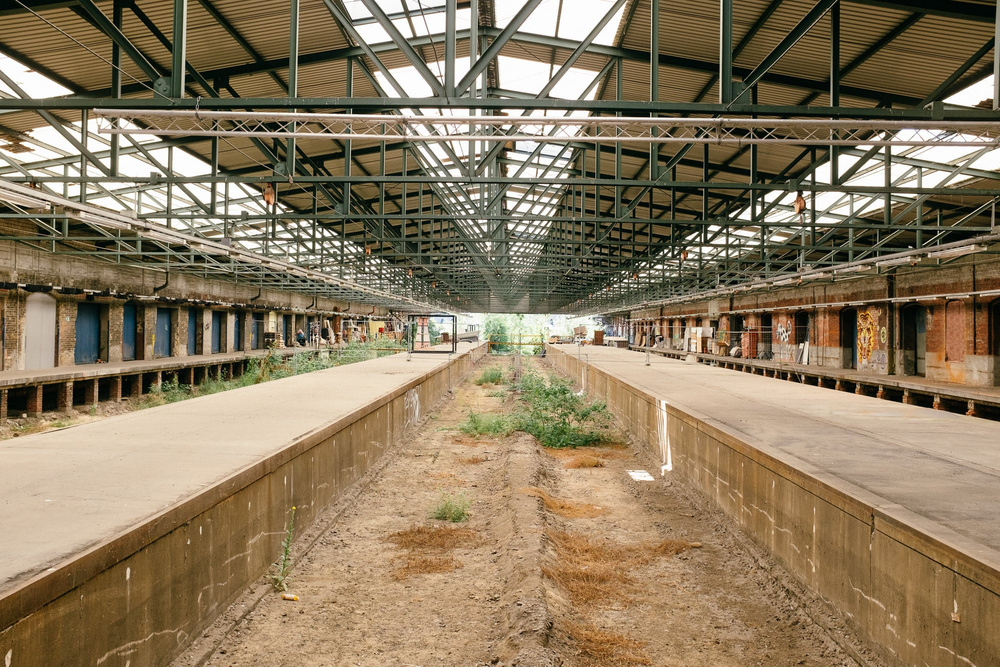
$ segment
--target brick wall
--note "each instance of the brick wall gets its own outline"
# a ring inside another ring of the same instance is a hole
[[[70,366],[75,364],[75,353],[76,333],[75,328],[77,312],[77,301],[73,299],[57,299],[57,366]]]

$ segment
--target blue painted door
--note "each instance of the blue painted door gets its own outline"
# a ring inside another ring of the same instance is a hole
[[[82,302],[78,304],[76,324],[75,364],[95,364],[99,358],[100,352],[100,305],[92,303]]]
[[[284,334],[283,336],[285,345],[287,346],[292,344],[294,339],[293,322],[293,315],[284,315]]]
[[[122,357],[124,361],[136,360],[137,308],[135,302],[125,302],[123,310]]]
[[[154,357],[167,357],[171,356],[172,330],[171,309],[163,308],[157,308],[155,336],[154,341]]]
[[[212,311],[212,339],[211,349],[212,353],[220,353],[222,349],[223,318],[226,314],[222,311]]]
[[[233,342],[234,340],[234,350],[243,351],[243,321],[246,313],[241,312],[236,312],[233,319],[234,325],[233,329],[234,335]]]
[[[197,310],[194,308],[188,308],[188,315],[187,348],[187,355],[195,355],[199,353],[196,349],[197,345]]]

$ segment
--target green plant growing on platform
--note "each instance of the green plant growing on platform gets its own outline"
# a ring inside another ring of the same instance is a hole
[[[287,581],[291,566],[290,552],[293,539],[296,507],[294,505],[291,509],[291,513],[284,540],[282,542],[282,554],[279,560],[275,564],[278,572],[269,577],[275,590],[283,592],[288,590]]]
[[[431,515],[433,519],[455,522],[461,522],[468,519],[468,512],[471,504],[463,492],[456,494],[450,494],[442,492],[441,496]]]

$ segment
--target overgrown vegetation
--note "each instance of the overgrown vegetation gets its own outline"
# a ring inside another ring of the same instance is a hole
[[[518,428],[536,437],[544,446],[557,448],[590,446],[599,444],[608,440],[613,426],[613,419],[604,402],[590,401],[572,391],[572,385],[566,380],[553,375],[546,379],[539,374],[526,369],[518,386],[525,409],[519,421]]]
[[[468,519],[468,512],[471,504],[462,491],[457,494],[442,493],[440,498],[437,504],[432,511],[431,515],[433,519],[449,521],[455,523],[461,522]]]
[[[475,384],[479,385],[492,384],[498,384],[502,383],[504,378],[503,371],[500,367],[494,366],[483,370],[479,377],[475,380]]]
[[[525,367],[518,382],[512,382],[511,389],[519,394],[518,409],[510,414],[471,412],[460,426],[462,432],[471,436],[505,436],[519,429],[534,436],[544,446],[554,448],[576,448],[604,444],[615,440],[614,421],[604,402],[591,401],[574,392],[569,382],[555,375],[546,377]],[[497,376],[490,367],[477,380],[477,384],[483,384]],[[496,369],[501,377],[503,372]]]
[[[203,396],[311,372],[359,362],[405,350],[403,344],[386,338],[364,343],[351,343],[338,349],[318,350],[297,353],[287,360],[274,349],[269,350],[267,354],[249,359],[244,373],[238,377],[207,378],[197,385],[180,384],[176,378],[172,378],[151,389],[138,405],[140,409],[167,404],[199,396]]]

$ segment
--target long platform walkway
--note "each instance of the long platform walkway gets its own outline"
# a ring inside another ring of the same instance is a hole
[[[632,345],[629,349],[644,353],[648,350],[653,355],[682,359],[692,356],[703,364],[779,378],[893,400],[997,420],[1000,420],[1000,386],[980,386],[932,380],[920,376],[872,374],[849,369],[833,368],[787,362],[737,358],[704,353],[693,354],[674,349],[659,347],[648,348]]]
[[[1000,571],[1000,426],[995,422],[796,383],[787,382],[651,354],[649,367],[644,353],[604,347],[590,347],[579,353],[589,364],[638,387],[702,421],[736,433],[745,442],[831,485],[878,507],[889,508],[923,532]],[[563,351],[577,357],[576,348]]]
[[[424,375],[448,364],[450,354],[414,354],[409,362],[404,353],[189,400],[64,429],[27,436],[0,443],[0,563],[0,593],[101,542],[283,448],[305,434],[348,415]],[[476,346],[459,344],[459,354]]]

